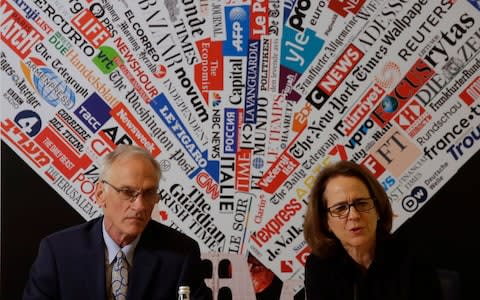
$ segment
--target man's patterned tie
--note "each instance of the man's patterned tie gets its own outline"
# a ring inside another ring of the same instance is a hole
[[[126,300],[128,281],[128,264],[126,260],[125,254],[120,250],[117,254],[113,267],[112,272],[112,292],[115,300]]]

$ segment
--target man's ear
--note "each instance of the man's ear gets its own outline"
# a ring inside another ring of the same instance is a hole
[[[98,205],[101,207],[105,207],[105,193],[104,184],[102,184],[100,180],[96,183],[95,190],[95,196],[97,205]]]

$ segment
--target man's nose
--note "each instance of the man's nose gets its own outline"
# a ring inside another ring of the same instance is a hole
[[[147,200],[145,198],[143,193],[139,193],[132,203],[132,207],[133,206],[138,209],[144,209],[147,205]]]

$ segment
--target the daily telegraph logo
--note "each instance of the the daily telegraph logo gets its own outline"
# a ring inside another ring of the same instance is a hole
[[[12,49],[21,59],[25,59],[30,54],[33,47],[39,41],[43,40],[43,36],[10,4],[4,0],[2,0],[0,5],[1,23],[0,27],[2,43],[4,43]]]
[[[96,133],[110,118],[110,108],[106,102],[95,92],[87,98],[75,111],[74,114],[89,128],[91,132]]]
[[[328,6],[330,9],[334,11],[341,16],[345,18],[348,14],[349,13],[355,15],[359,12],[363,5],[365,1],[366,0],[330,0]]]
[[[55,107],[60,103],[67,109],[71,109],[75,105],[76,99],[75,93],[73,91],[60,76],[57,75],[52,69],[48,68],[42,60],[32,57],[25,62],[20,62],[21,67],[26,79],[30,84],[47,103]]]
[[[242,6],[231,6],[225,7],[225,17],[227,38],[224,42],[223,47],[223,52],[224,56],[246,56],[248,51],[249,29],[250,18],[249,13],[249,5],[244,5]]]

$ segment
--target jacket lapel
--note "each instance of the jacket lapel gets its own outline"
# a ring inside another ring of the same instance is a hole
[[[89,299],[105,299],[106,295],[105,249],[102,232],[102,222],[103,218],[99,218],[92,228],[91,232],[88,233],[88,245],[85,250],[83,259],[79,258],[83,261],[85,280],[87,288],[86,294],[90,295]]]
[[[158,265],[161,263],[159,255],[148,246],[149,240],[153,237],[149,237],[147,229],[142,236],[135,250],[133,265],[133,267],[129,276],[129,283],[127,299],[143,299],[147,288],[154,278],[154,271],[159,269]]]

